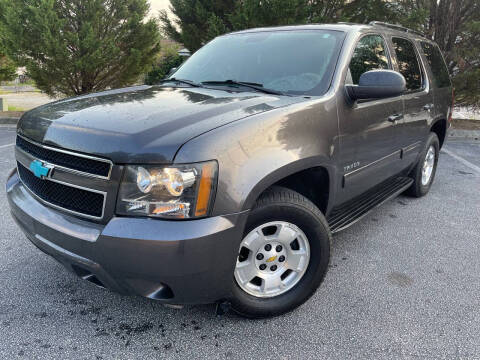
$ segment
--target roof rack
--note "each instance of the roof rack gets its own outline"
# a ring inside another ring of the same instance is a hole
[[[424,37],[426,36],[422,33],[418,31],[407,28],[400,25],[391,24],[383,22],[377,21],[371,21],[369,24],[369,25],[386,27],[392,29],[406,32],[407,33],[411,33]]]

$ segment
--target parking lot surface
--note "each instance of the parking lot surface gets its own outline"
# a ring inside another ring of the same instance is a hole
[[[345,231],[334,237],[333,254],[329,271],[322,286],[310,300],[296,311],[277,318],[262,320],[246,320],[230,314],[216,318],[213,305],[187,307],[181,310],[170,309],[147,299],[120,296],[77,279],[29,243],[11,219],[3,187],[8,173],[15,165],[13,151],[14,129],[0,128],[0,258],[0,359],[20,358],[133,359],[157,358],[164,359],[330,359],[383,359],[406,358],[439,359],[478,359],[480,355],[480,191],[480,142],[450,141],[442,152],[435,182],[429,194],[420,200],[402,196],[382,206]]]

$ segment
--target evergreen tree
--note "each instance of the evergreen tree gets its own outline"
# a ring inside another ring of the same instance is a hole
[[[371,21],[379,21],[391,23],[391,22],[395,23],[398,15],[396,11],[397,9],[393,1],[375,0],[354,0],[344,5],[342,13],[343,18],[350,22],[359,23],[368,23]]]
[[[341,15],[343,9],[347,0],[308,0],[308,14],[307,23],[331,23],[339,21],[343,21]]]
[[[6,52],[21,66],[26,66],[27,75],[34,80],[39,89],[50,95],[58,94],[77,95],[131,84],[151,66],[159,49],[159,31],[155,20],[144,20],[149,10],[148,0],[0,0],[0,40]]]
[[[15,79],[16,77],[16,72],[17,68],[15,64],[9,58],[4,55],[0,53],[0,81],[11,81]]]
[[[163,43],[161,52],[158,55],[154,65],[150,71],[146,74],[145,81],[146,84],[151,85],[157,84],[157,83],[165,78],[173,68],[179,67],[183,62],[185,58],[179,55],[178,52],[180,50],[180,46],[177,44],[167,43]]]
[[[196,51],[207,42],[213,38],[228,31],[232,28],[229,19],[229,15],[235,10],[235,0],[170,0],[171,4],[170,8],[176,19],[172,21],[165,10],[160,12],[160,21],[163,32],[171,39],[181,43],[192,52]]]
[[[242,1],[237,1],[234,11],[229,17],[233,30],[242,30],[248,28],[269,26],[288,25],[301,24],[306,22],[309,14],[310,5],[308,0],[269,0],[265,1],[253,0],[244,0]]]

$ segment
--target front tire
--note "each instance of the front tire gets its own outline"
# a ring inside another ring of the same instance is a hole
[[[440,148],[438,136],[434,133],[430,133],[426,143],[426,145],[420,156],[420,159],[413,170],[411,175],[414,180],[414,182],[411,187],[407,190],[407,194],[414,197],[421,197],[426,195],[429,191],[434,180],[438,161]]]
[[[324,216],[314,204],[300,194],[285,188],[275,187],[266,192],[258,199],[249,216],[245,229],[234,274],[231,304],[234,311],[245,317],[258,318],[278,315],[289,311],[303,304],[315,291],[321,283],[328,269],[330,250],[331,234]]]

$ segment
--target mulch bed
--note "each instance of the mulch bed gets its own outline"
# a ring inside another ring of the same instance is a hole
[[[454,129],[467,130],[480,130],[480,120],[473,120],[457,119],[453,119],[452,121],[452,125]]]

